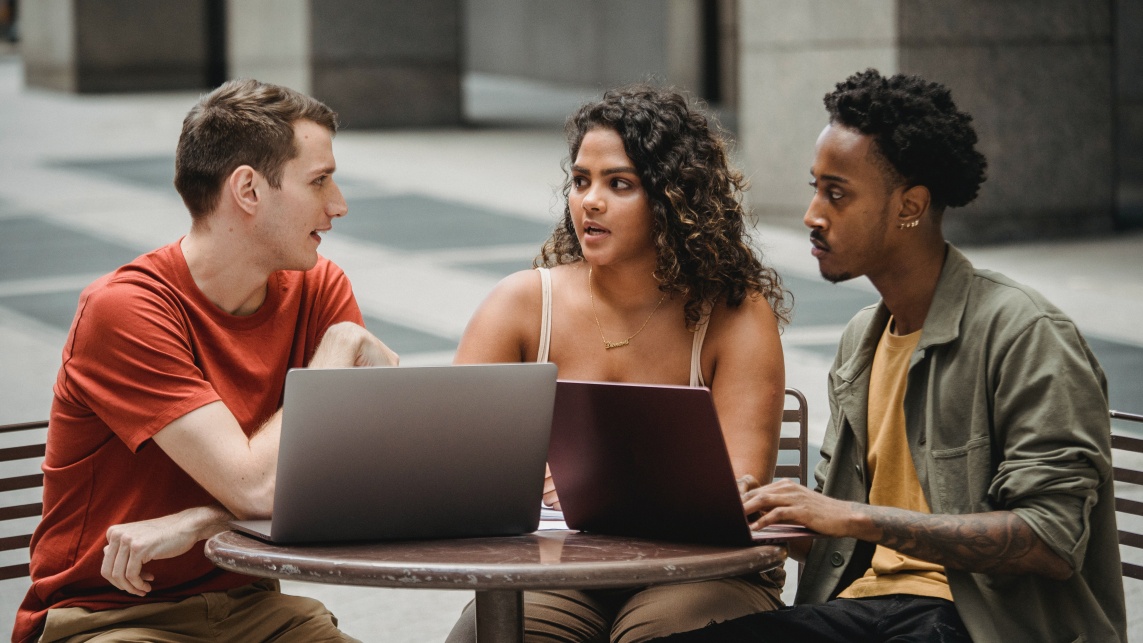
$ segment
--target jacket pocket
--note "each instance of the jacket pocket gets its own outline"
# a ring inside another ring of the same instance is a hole
[[[992,479],[991,466],[990,437],[982,436],[971,440],[961,447],[930,451],[931,470],[929,474],[932,483],[930,489],[937,492],[930,497],[936,501],[931,509],[935,513],[965,514],[991,510],[987,498],[987,492]]]

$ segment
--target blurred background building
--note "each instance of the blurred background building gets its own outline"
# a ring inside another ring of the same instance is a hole
[[[820,98],[839,80],[865,67],[919,74],[950,86],[959,104],[975,116],[982,149],[990,161],[989,179],[978,201],[947,221],[947,234],[963,244],[1101,235],[1143,224],[1143,3],[1130,0],[951,0],[936,3],[917,0],[648,0],[552,2],[505,0],[37,0],[19,6],[18,26],[28,86],[83,93],[208,89],[231,77],[251,76],[310,92],[336,109],[349,129],[550,123],[562,119],[576,102],[607,87],[643,80],[677,85],[710,102],[737,136],[742,160],[752,179],[751,204],[760,220],[799,225],[793,214],[804,208],[810,142],[824,124]],[[15,0],[0,0],[0,29],[7,30],[15,15]],[[481,92],[514,97],[482,111]]]

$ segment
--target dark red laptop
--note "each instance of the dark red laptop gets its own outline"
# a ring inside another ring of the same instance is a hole
[[[746,519],[709,388],[558,380],[548,460],[567,525],[572,529],[657,539],[732,545],[767,543],[817,535],[804,527],[778,526],[752,533]]]

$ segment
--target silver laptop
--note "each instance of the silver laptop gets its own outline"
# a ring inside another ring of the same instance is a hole
[[[753,533],[749,527],[709,389],[680,386],[568,381],[558,381],[549,453],[549,464],[567,526],[573,529],[609,534],[726,545],[743,545],[779,542],[818,535],[800,526],[776,525]]]
[[[283,417],[272,521],[233,521],[234,528],[276,543],[324,542],[438,538],[522,534],[537,529],[556,382],[556,367],[552,364],[493,364],[487,365],[424,367],[388,367],[289,371],[286,378]]]

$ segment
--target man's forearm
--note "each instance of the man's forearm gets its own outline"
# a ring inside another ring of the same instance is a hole
[[[143,596],[151,591],[152,574],[144,570],[144,566],[153,560],[174,558],[191,550],[195,544],[227,529],[227,522],[233,518],[232,514],[220,505],[194,507],[159,518],[115,525],[106,531],[107,544],[104,548],[104,557],[101,567],[101,575],[118,588],[134,595]]]
[[[1069,577],[1073,571],[1069,564],[1048,548],[1026,522],[1013,512],[1005,511],[961,515],[925,514],[892,508],[854,503],[853,509],[864,518],[855,536],[862,540],[878,543],[907,555],[943,565],[947,568],[977,573],[1008,574],[1035,573],[1059,580]]]
[[[307,367],[318,369],[341,368],[368,366],[397,366],[400,358],[379,340],[362,327],[351,322],[340,322],[328,328],[319,343]]]
[[[188,533],[194,533],[198,540],[204,540],[229,529],[228,523],[236,517],[221,505],[208,505],[189,509],[177,514]]]

